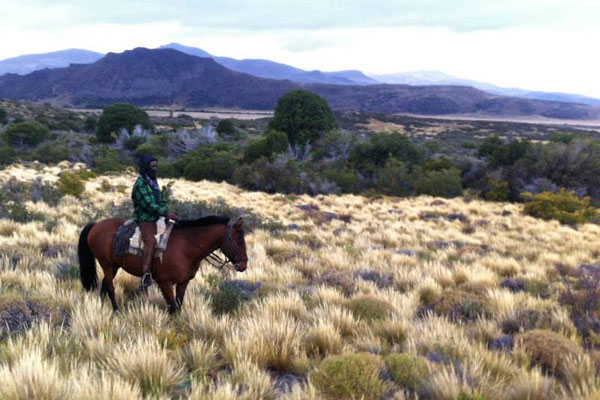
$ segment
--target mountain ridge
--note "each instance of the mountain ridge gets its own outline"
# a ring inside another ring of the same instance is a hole
[[[470,114],[497,116],[542,116],[550,118],[571,119],[599,118],[600,108],[574,104],[497,96],[466,86],[352,85],[312,84],[262,78],[229,70],[212,59],[193,56],[171,49],[155,49],[137,48],[120,53],[111,53],[92,64],[74,64],[63,68],[39,70],[25,76],[10,74],[0,77],[0,97],[19,100],[44,101],[80,106],[102,106],[123,100],[139,106],[162,105],[177,105],[185,107],[219,107],[253,109],[273,109],[280,96],[293,89],[308,89],[324,97],[335,110],[353,110],[386,113],[412,113],[425,115]]]

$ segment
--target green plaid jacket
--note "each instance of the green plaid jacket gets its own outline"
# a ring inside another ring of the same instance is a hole
[[[146,182],[142,176],[139,176],[135,182],[132,192],[132,199],[134,208],[133,219],[137,222],[146,222],[144,221],[155,222],[160,216],[164,216],[169,211],[166,202],[162,200],[158,203],[155,201],[153,189]]]

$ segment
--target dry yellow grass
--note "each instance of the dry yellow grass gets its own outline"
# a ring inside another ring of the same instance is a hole
[[[208,297],[210,267],[205,266],[190,285],[181,315],[169,317],[158,289],[151,288],[147,297],[132,295],[139,282],[121,271],[116,280],[117,298],[123,311],[115,317],[97,293],[85,293],[76,279],[58,279],[60,265],[77,265],[76,248],[79,232],[95,210],[104,210],[129,198],[129,190],[101,191],[102,176],[88,181],[81,200],[63,196],[56,209],[42,202],[25,204],[31,210],[58,222],[49,233],[42,220],[22,224],[0,219],[0,298],[13,295],[44,300],[62,320],[50,320],[30,328],[26,333],[0,338],[0,398],[139,398],[248,399],[271,398],[316,399],[321,396],[307,377],[323,357],[333,354],[367,352],[405,352],[430,358],[431,380],[427,388],[430,397],[454,399],[458,395],[480,395],[487,399],[534,399],[593,398],[599,394],[600,381],[590,355],[584,354],[576,360],[566,360],[563,376],[546,375],[522,353],[489,351],[488,344],[502,333],[504,321],[532,312],[539,316],[541,327],[580,341],[566,309],[558,303],[554,290],[549,298],[536,297],[530,293],[512,293],[498,284],[508,277],[547,281],[557,262],[575,268],[581,263],[597,263],[600,245],[600,226],[589,224],[572,228],[522,215],[521,205],[426,197],[369,199],[359,196],[289,196],[247,192],[226,183],[173,181],[174,196],[180,200],[213,201],[220,197],[233,206],[246,207],[262,217],[300,226],[279,235],[258,229],[247,235],[249,270],[230,277],[263,284],[261,290],[232,315],[213,315]],[[450,318],[423,307],[450,293],[475,293],[485,304],[485,313],[476,308],[459,310],[461,318]],[[15,165],[0,172],[0,182],[10,179],[56,181],[61,170],[74,167],[65,163],[55,167],[27,168]],[[358,318],[346,307],[350,298],[376,298],[389,303],[389,311],[381,321]],[[351,215],[351,221],[322,222],[296,206],[311,203],[326,211]],[[130,188],[135,175],[110,176],[110,185]],[[444,219],[445,214],[463,213],[475,231],[465,230],[462,222]],[[293,373],[297,378],[288,391],[281,391],[281,375]],[[397,398],[410,398],[411,394],[395,387]],[[48,249],[58,250],[52,257],[42,254]],[[439,218],[422,218],[426,214],[437,214]],[[548,283],[555,290],[560,284]]]

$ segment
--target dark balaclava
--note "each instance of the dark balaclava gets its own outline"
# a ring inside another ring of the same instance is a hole
[[[154,194],[155,199],[158,204],[161,200],[160,190],[156,177],[156,173],[150,167],[150,163],[157,160],[154,156],[146,154],[142,154],[139,159],[139,173],[148,184],[152,187]]]

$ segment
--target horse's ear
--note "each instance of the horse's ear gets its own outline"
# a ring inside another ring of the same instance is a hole
[[[236,229],[240,229],[242,226],[243,222],[243,218],[240,216],[235,222],[233,227]]]

